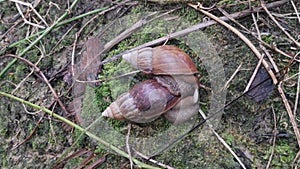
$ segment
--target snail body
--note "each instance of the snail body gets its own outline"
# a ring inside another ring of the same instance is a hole
[[[197,114],[199,107],[197,103],[198,101],[198,91],[199,87],[198,78],[196,75],[197,69],[191,58],[182,50],[174,46],[167,46],[160,46],[153,48],[148,47],[128,53],[122,56],[122,57],[136,69],[140,70],[145,74],[153,77],[153,80],[147,80],[137,84],[129,91],[119,96],[102,114],[104,116],[121,120],[127,120],[138,123],[146,123],[154,120],[163,114],[166,118],[166,119],[174,124],[179,124],[188,120],[196,114]]]

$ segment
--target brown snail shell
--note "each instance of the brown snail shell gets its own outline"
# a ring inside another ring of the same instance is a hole
[[[197,113],[199,108],[198,103],[198,91],[199,85],[198,78],[195,74],[197,73],[197,68],[191,59],[184,51],[174,46],[167,46],[160,46],[153,48],[148,47],[128,53],[122,56],[126,60],[135,68],[148,75],[152,75],[155,80],[148,80],[137,84],[129,91],[119,96],[116,101],[111,104],[102,114],[103,116],[123,120],[127,119],[127,120],[138,123],[146,123],[154,120],[163,114],[168,120],[174,124],[179,124],[188,120]]]
[[[123,120],[126,119],[133,122],[140,123],[144,123],[152,121],[159,117],[160,115],[169,110],[177,104],[180,100],[180,96],[174,95],[168,91],[168,89],[160,85],[157,81],[153,80],[147,80],[142,82],[135,85],[130,91],[123,94],[118,97],[116,101],[111,104],[102,114],[102,116]]]
[[[142,71],[147,74],[160,75],[189,75],[194,74],[198,72],[196,66],[188,55],[182,50],[175,46],[166,45],[164,46],[160,46],[153,48],[149,47],[134,51],[124,55],[122,57],[130,63],[133,67]]]

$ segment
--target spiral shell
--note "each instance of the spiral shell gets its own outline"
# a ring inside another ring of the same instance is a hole
[[[197,73],[197,69],[195,65],[189,56],[182,50],[175,46],[166,45],[164,46],[160,46],[153,48],[149,47],[134,51],[124,55],[122,57],[130,63],[133,67],[142,71],[147,74],[158,75],[189,75]]]
[[[129,91],[119,96],[116,101],[111,104],[102,114],[102,116],[123,120],[126,119],[133,122],[140,123],[144,123],[152,121],[159,117],[160,115],[169,110],[173,107],[180,101],[180,97],[172,94],[168,90],[168,89],[160,85],[157,81],[153,80],[148,80],[137,84]]]

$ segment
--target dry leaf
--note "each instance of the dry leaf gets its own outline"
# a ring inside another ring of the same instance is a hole
[[[264,100],[270,96],[272,94],[274,87],[272,80],[269,75],[265,70],[264,68],[260,68],[255,77],[253,82],[250,87],[250,91],[246,94],[249,96],[257,102],[263,101]],[[256,88],[253,88],[254,87]]]
[[[78,61],[74,66],[74,77],[72,78],[82,81],[89,81],[96,80],[97,76],[100,71],[99,62],[100,64],[101,60],[100,56],[98,56],[99,52],[103,49],[103,45],[101,45],[98,39],[99,38],[92,38],[87,40],[85,44],[86,48],[86,51],[81,55],[79,59],[77,59]],[[74,83],[73,92],[73,100],[68,106],[69,111],[73,114],[75,114],[77,122],[81,123],[82,121],[80,114],[82,106],[82,102],[83,98],[86,88],[87,83],[82,83],[76,82]],[[65,77],[65,81],[68,82],[71,80],[67,80],[71,77]],[[93,83],[90,85],[95,86]]]

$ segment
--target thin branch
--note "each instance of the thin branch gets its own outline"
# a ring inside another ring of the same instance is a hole
[[[262,45],[264,41],[262,41],[260,31],[258,26],[257,21],[253,13],[252,12],[252,16],[255,26],[255,27],[257,31],[258,37],[257,37],[259,41],[259,45],[260,47],[264,52],[267,56],[272,65],[272,66],[277,74],[278,72],[279,74],[279,70],[271,55],[265,47],[265,46]]]
[[[285,33],[287,37],[291,39],[298,47],[299,49],[300,47],[300,43],[293,38],[285,29],[284,27],[279,24],[279,23],[275,18],[270,12],[267,8],[265,2],[263,1],[261,1],[261,5],[265,11],[269,16],[281,30]]]
[[[74,8],[78,1],[79,0],[74,0],[73,2],[67,11],[59,18],[49,27],[38,37],[28,46],[17,55],[21,57],[24,55],[34,46],[44,37],[61,21],[68,15],[69,15],[69,12]],[[0,73],[0,78],[2,78],[5,73],[16,63],[18,59],[15,58],[15,59],[8,64]]]
[[[129,156],[130,166],[131,169],[133,169],[133,163],[132,158],[131,151],[129,143],[131,128],[131,124],[128,124],[127,129],[128,131],[126,137],[126,146],[127,152]]]
[[[261,66],[262,60],[263,62],[263,56],[258,62],[254,71],[252,74],[252,75],[244,91],[244,92],[248,91],[256,76],[258,71]]]
[[[295,122],[295,117],[293,113],[289,103],[284,92],[282,88],[282,82],[283,81],[279,82],[278,87],[278,91],[280,95],[285,106],[287,112],[289,116],[290,121],[292,125],[293,129],[297,139],[298,147],[300,147],[300,134],[296,121]]]
[[[4,55],[4,57],[12,57],[20,60],[26,63],[30,66],[34,68],[36,71],[41,77],[48,86],[54,96],[55,100],[58,101],[59,104],[64,111],[65,112],[68,114],[68,112],[66,108],[60,99],[56,92],[53,88],[44,74],[37,66],[28,60],[19,56],[10,54],[6,54],[8,55]]]
[[[25,2],[17,0],[8,0],[14,2],[15,2],[18,8],[18,4],[19,4],[29,7],[41,20],[47,27],[49,27],[47,23],[44,19],[35,9],[30,3]],[[22,11],[20,11],[20,15],[23,15]]]
[[[296,162],[297,164],[299,161],[300,154],[300,150],[298,150],[298,151],[295,158],[294,159],[292,165],[296,168],[294,169],[298,169],[297,166]]]
[[[299,25],[300,23],[300,16],[296,6],[294,2],[292,1],[294,0],[290,0],[291,3],[295,11],[296,15],[298,19]]]
[[[272,71],[270,67],[267,62],[263,59],[261,58],[263,57],[261,54],[249,39],[246,38],[242,33],[232,26],[222,20],[214,15],[202,9],[202,5],[200,4],[196,5],[190,4],[188,5],[190,6],[216,21],[222,25],[226,27],[234,33],[242,40],[244,41],[253,52],[258,58],[258,59],[262,59],[262,63],[266,70],[269,74],[271,77],[273,81],[273,84],[277,84],[278,82],[278,81],[275,75]]]
[[[243,63],[241,63],[237,68],[234,73],[233,73],[229,79],[228,81],[227,79],[227,81],[223,87],[223,90],[227,88],[229,83],[231,82],[238,72],[239,72],[241,68]]]
[[[168,35],[157,39],[146,43],[136,47],[128,51],[126,51],[116,55],[109,59],[102,61],[100,65],[104,65],[104,64],[115,60],[121,57],[123,54],[136,50],[146,47],[153,46],[155,45],[164,43],[165,41],[173,39],[177,37],[184,36],[192,32],[197,31],[209,26],[216,24],[217,22],[213,20],[211,20],[209,21],[194,25],[186,29],[178,31],[179,32],[172,33]],[[236,13],[230,14],[230,17],[237,19],[240,18],[247,16],[251,13],[254,12],[258,12],[262,10],[262,7],[254,7],[256,8],[244,10]],[[278,1],[265,5],[269,8],[276,7],[288,2],[288,0],[280,0],[282,1]],[[218,19],[225,21],[229,20],[228,17],[224,16],[223,16]],[[279,50],[279,52],[285,56],[290,56]],[[267,46],[275,50],[278,50],[278,49],[269,45]]]
[[[279,70],[270,54],[269,53],[263,45],[262,47],[262,44],[275,51],[282,55],[292,59],[298,62],[300,62],[300,60],[292,57],[290,55],[283,51],[279,49],[275,46],[274,45],[270,45],[262,40],[260,37],[260,35],[259,33],[257,37],[256,34],[248,29],[244,26],[237,22],[235,18],[234,18],[224,10],[222,8],[218,7],[218,8],[222,14],[229,18],[229,20],[230,20],[241,27],[243,29],[246,31],[258,40],[260,44],[260,47],[265,53],[267,55],[269,60],[272,64],[273,68],[274,68],[275,72],[280,72],[277,70]],[[250,15],[252,15],[257,32],[259,32],[259,30],[257,25],[256,20],[253,13]]]
[[[274,153],[276,143],[277,131],[277,125],[276,114],[274,110],[273,105],[272,106],[272,111],[274,123],[273,135],[272,148],[270,156],[267,164],[266,169],[270,169],[269,168],[271,164],[271,163]]]
[[[18,145],[13,146],[11,150],[15,150],[17,148],[21,145],[23,144],[31,138],[36,131],[44,116],[44,113],[43,116],[40,117],[40,118],[33,129],[30,133],[24,140],[17,144]]]
[[[166,169],[175,169],[172,167],[162,163],[150,158],[151,157],[148,157],[145,155],[135,150],[133,151],[139,156],[145,159],[146,160],[158,165]]]
[[[35,69],[33,67],[31,71],[23,80],[22,78],[22,80],[11,93],[12,94],[14,94],[18,89],[19,88],[20,88],[23,83],[34,73]],[[34,65],[38,66],[37,65],[41,62],[42,58],[44,58],[44,51],[43,53],[42,49],[38,48],[39,52],[40,50],[41,56],[38,60]]]
[[[243,169],[246,169],[245,165],[243,163],[233,150],[231,148],[219,134],[213,129],[213,125],[208,121],[207,121],[209,128],[214,134],[218,139],[233,156],[238,162]],[[207,119],[207,118],[203,111],[200,108],[199,112],[203,118],[203,119]]]
[[[23,20],[25,23],[26,24],[33,25],[31,26],[37,27],[43,29],[45,29],[45,27],[38,24],[33,23],[27,20],[23,14],[23,13],[20,8],[19,4],[15,3],[17,4],[15,4],[19,13],[23,19]]]
[[[80,126],[69,120],[51,111],[50,110],[27,101],[20,98],[7,93],[3,92],[0,91],[0,95],[10,98],[17,101],[25,104],[29,106],[38,110],[42,110],[44,112],[61,121],[71,126],[90,137],[94,139],[103,145],[119,154],[120,155],[126,158],[129,158],[129,155],[125,152],[116,147],[101,139],[101,138],[86,130]],[[139,166],[143,168],[156,169],[160,169],[157,167],[151,166],[140,161],[134,158],[132,158],[133,162]]]
[[[107,81],[118,79],[122,77],[131,76],[129,75],[134,75],[140,72],[140,70],[135,70],[137,71],[134,71],[127,73],[117,76],[108,78],[104,78],[95,80],[88,81],[84,81],[76,79],[76,82],[83,83],[97,83]]]
[[[298,75],[297,86],[296,92],[296,96],[294,105],[294,109],[293,112],[296,117],[297,108],[298,108],[299,97],[300,83],[300,75]],[[300,63],[298,66],[298,72],[300,72]]]

